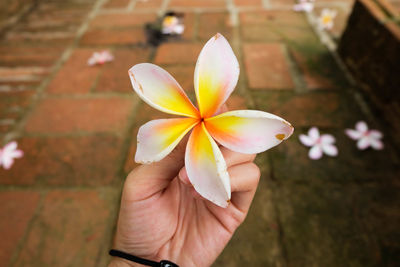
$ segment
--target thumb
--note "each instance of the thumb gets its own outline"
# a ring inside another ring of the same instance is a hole
[[[161,160],[161,161],[150,164],[141,165],[131,171],[126,180],[124,190],[128,191],[131,200],[144,200],[166,189],[172,180],[178,175],[179,171],[183,168],[186,146],[188,139],[188,134],[168,156]]]

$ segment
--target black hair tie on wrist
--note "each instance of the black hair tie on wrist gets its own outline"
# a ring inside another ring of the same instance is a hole
[[[109,255],[122,258],[133,262],[139,263],[143,265],[155,267],[179,267],[178,265],[174,263],[167,260],[162,260],[159,262],[149,260],[145,259],[132,255],[128,254],[124,252],[112,249],[109,251]]]

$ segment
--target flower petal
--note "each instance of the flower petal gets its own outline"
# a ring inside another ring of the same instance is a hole
[[[236,111],[230,111],[205,120],[205,125],[211,136],[215,139],[222,145],[236,152],[252,154],[253,153],[259,153],[277,145],[288,138],[293,132],[293,127],[283,119],[272,114],[260,111],[252,110],[238,110]]]
[[[323,154],[322,150],[320,146],[313,146],[309,151],[309,158],[313,159],[314,160],[320,159],[321,158]]]
[[[3,158],[3,163],[2,161],[4,169],[8,170],[9,169],[10,169],[14,162],[14,159],[11,157],[7,157]]]
[[[308,146],[310,147],[314,145],[315,143],[308,135],[300,134],[299,137],[299,139],[303,145]]]
[[[194,78],[194,84],[197,100],[201,115],[204,117],[211,117],[226,100],[235,88],[239,75],[239,64],[228,42],[221,34],[218,33],[208,41],[202,50],[197,61]]]
[[[380,139],[384,136],[383,135],[380,131],[376,130],[370,130],[370,136],[375,139]]]
[[[364,150],[369,147],[371,143],[370,144],[370,139],[368,137],[364,137],[360,139],[357,143],[357,145],[358,149],[363,150]]]
[[[331,144],[326,144],[322,146],[322,149],[324,153],[330,156],[336,156],[338,155],[338,151],[337,147]]]
[[[371,147],[376,150],[382,150],[384,147],[384,145],[382,141],[378,139],[375,139],[371,138],[370,141]]]
[[[366,132],[368,129],[368,128],[367,124],[363,121],[360,121],[356,123],[356,130],[362,133]]]
[[[308,132],[308,136],[315,142],[319,139],[320,135],[319,131],[317,127],[313,127],[311,128],[310,128]]]
[[[231,196],[230,180],[225,161],[221,152],[218,146],[208,133],[203,123],[196,126],[193,130],[188,141],[185,157],[185,164],[188,177],[195,189],[200,195],[221,207],[227,207]]]
[[[357,140],[361,138],[362,137],[362,133],[356,130],[350,129],[346,129],[345,132],[348,137],[354,140]]]
[[[16,158],[21,158],[24,154],[22,150],[14,150],[16,151],[12,151],[11,156],[11,157]]]
[[[135,161],[139,163],[149,163],[161,160],[171,152],[185,135],[190,130],[198,123],[198,120],[191,118],[178,118],[176,119],[165,119],[153,120],[140,127],[137,138],[137,150],[135,156]]]
[[[2,153],[7,154],[15,150],[16,150],[18,145],[16,141],[13,141],[8,143],[4,146],[3,151],[4,152]]]
[[[321,137],[321,143],[325,145],[326,144],[332,144],[336,141],[335,140],[334,136],[333,136],[329,134],[323,134]]]
[[[172,114],[193,117],[198,117],[198,112],[176,80],[165,70],[153,64],[147,63],[142,63],[134,66],[129,70],[129,74],[133,88],[140,97],[149,105],[161,111]]]

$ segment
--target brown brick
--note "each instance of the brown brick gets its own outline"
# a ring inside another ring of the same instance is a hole
[[[96,29],[88,31],[82,38],[81,44],[86,45],[128,45],[133,44],[140,43],[145,41],[145,37],[143,29],[139,28],[133,29],[116,29],[112,30],[108,29]]]
[[[298,43],[303,44],[307,44],[313,42],[317,42],[318,40],[311,28],[302,28],[290,26],[281,26],[259,25],[249,25],[247,26],[243,26],[239,29],[241,29],[242,37],[245,41],[256,42],[282,42],[286,41]]]
[[[302,14],[299,14],[292,11],[258,11],[254,12],[244,12],[240,13],[241,26],[240,28],[243,39],[247,41],[266,41],[270,42],[285,41],[289,41],[298,43],[301,42],[319,42],[305,18]]]
[[[177,81],[186,92],[189,92],[194,91],[194,87],[193,83],[194,79],[194,73],[195,65],[193,64],[191,65],[180,65],[162,66],[165,70],[169,72]]]
[[[284,25],[291,25],[291,26],[295,25],[301,27],[308,26],[307,21],[303,15],[292,11],[272,10],[274,11],[261,11],[245,12],[241,12],[239,16],[241,24],[246,25],[257,25],[257,24],[281,26]]]
[[[254,6],[261,7],[262,5],[262,0],[234,0],[234,4],[237,6],[242,7],[246,6],[245,7],[251,6],[254,7]]]
[[[63,49],[60,46],[44,47],[20,46],[2,45],[0,47],[0,64],[3,66],[39,66],[43,67],[48,66],[52,66],[61,54]]]
[[[16,91],[4,92],[0,92],[0,118],[7,118],[10,114],[17,113],[22,113],[29,104],[32,96],[35,92],[36,91],[30,90],[26,90],[22,91]]]
[[[149,50],[141,48],[134,48],[136,49],[125,50],[118,50],[113,53],[115,58],[114,61],[108,63],[103,66],[102,72],[100,77],[97,83],[96,91],[107,92],[117,92],[132,93],[132,86],[128,74],[129,69],[136,64],[140,63],[147,62],[149,58]]]
[[[0,202],[2,203],[0,207],[0,217],[2,218],[0,221],[0,234],[2,241],[0,244],[0,260],[4,266],[9,266],[11,258],[16,249],[18,244],[23,237],[27,229],[29,223],[33,216],[39,201],[39,194],[35,192],[23,191],[25,192],[17,191],[7,191],[5,192],[0,192]]]
[[[249,87],[253,89],[290,89],[294,87],[290,74],[284,53],[283,46],[284,45],[272,43],[270,44],[245,44],[244,46],[245,66],[248,79]]]
[[[303,75],[303,78],[306,84],[308,89],[331,89],[336,87],[328,75],[322,75],[325,69],[318,69],[314,68],[312,63],[321,58],[321,54],[316,55],[312,58],[307,58],[299,52],[292,51],[293,56],[301,71]],[[324,67],[320,66],[316,65],[319,67]]]
[[[282,117],[291,123],[295,127],[308,127],[315,126],[324,128],[325,127],[344,127],[349,120],[349,115],[354,122],[354,117],[361,116],[353,107],[348,107],[347,102],[340,98],[337,93],[319,92],[301,95],[297,95],[277,93],[266,94],[265,96],[259,96],[254,98],[258,109],[266,111]]]
[[[91,23],[91,27],[124,27],[141,26],[146,23],[155,21],[157,17],[156,14],[148,13],[140,14],[142,13],[130,13],[126,14],[101,14],[96,17]]]
[[[183,33],[182,36],[185,40],[193,40],[194,38],[194,31],[196,16],[196,15],[197,14],[193,13],[186,12],[182,14],[184,15],[183,20],[185,28]]]
[[[107,1],[107,3],[102,7],[107,8],[122,8],[127,7],[128,3],[129,5],[130,0],[109,0],[111,1]]]
[[[200,14],[199,21],[199,29],[198,34],[200,39],[207,40],[214,36],[217,33],[221,33],[225,38],[230,39],[232,35],[232,30],[229,19],[229,14],[225,12],[220,12],[216,13],[206,13]]]
[[[247,109],[246,100],[243,96],[237,95],[231,95],[226,102],[226,103],[228,110],[240,110]]]
[[[225,0],[200,0],[202,1],[196,0],[171,0],[169,4],[169,7],[175,8],[178,7],[202,7],[206,8],[213,7],[226,7]]]
[[[11,185],[31,185],[37,183],[41,183],[55,185],[103,185],[108,184],[117,178],[117,172],[119,165],[118,159],[121,148],[121,140],[115,137],[109,136],[88,136],[84,137],[72,137],[24,138],[19,141],[18,146],[24,152],[24,156],[16,160],[11,169],[7,171],[0,167],[0,183]]]
[[[77,48],[73,53],[66,63],[62,67],[50,83],[47,89],[47,92],[52,93],[57,93],[66,94],[70,93],[85,94],[89,92],[93,86],[100,71],[103,66],[88,66],[87,61],[92,55],[96,50],[92,49],[87,49]]]
[[[269,0],[269,5],[274,8],[287,8],[291,9],[296,1],[292,0]]]
[[[27,132],[42,133],[68,133],[81,131],[88,132],[112,132],[121,133],[127,125],[128,118],[133,108],[133,103],[132,99],[116,97],[111,97],[107,98],[48,98],[39,103],[28,120],[25,129]]]
[[[139,9],[159,8],[160,8],[163,2],[163,0],[152,0],[150,1],[136,1],[134,9],[136,10]]]
[[[64,191],[55,191],[48,193],[44,201],[43,207],[31,230],[18,258],[15,265],[20,266],[96,266],[98,259],[100,253],[104,253],[109,241],[107,225],[111,212],[115,212],[111,205],[103,199],[99,192],[92,190],[87,190],[78,192]]]
[[[158,48],[157,53],[155,59],[155,64],[164,64],[185,63],[195,63],[200,52],[204,44],[182,43],[165,43]]]

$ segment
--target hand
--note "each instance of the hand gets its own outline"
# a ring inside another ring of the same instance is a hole
[[[156,261],[164,259],[171,261],[181,266],[210,266],[222,251],[239,225],[244,221],[257,187],[260,175],[259,169],[253,162],[255,155],[249,155],[233,152],[225,148],[220,147],[227,164],[231,183],[231,202],[226,209],[217,206],[200,196],[189,182],[184,166],[184,155],[186,142],[182,142],[168,157],[159,162],[148,165],[142,165],[133,170],[126,180],[123,191],[114,248],[136,256]],[[140,265],[118,258],[113,258],[110,266],[138,266]]]

